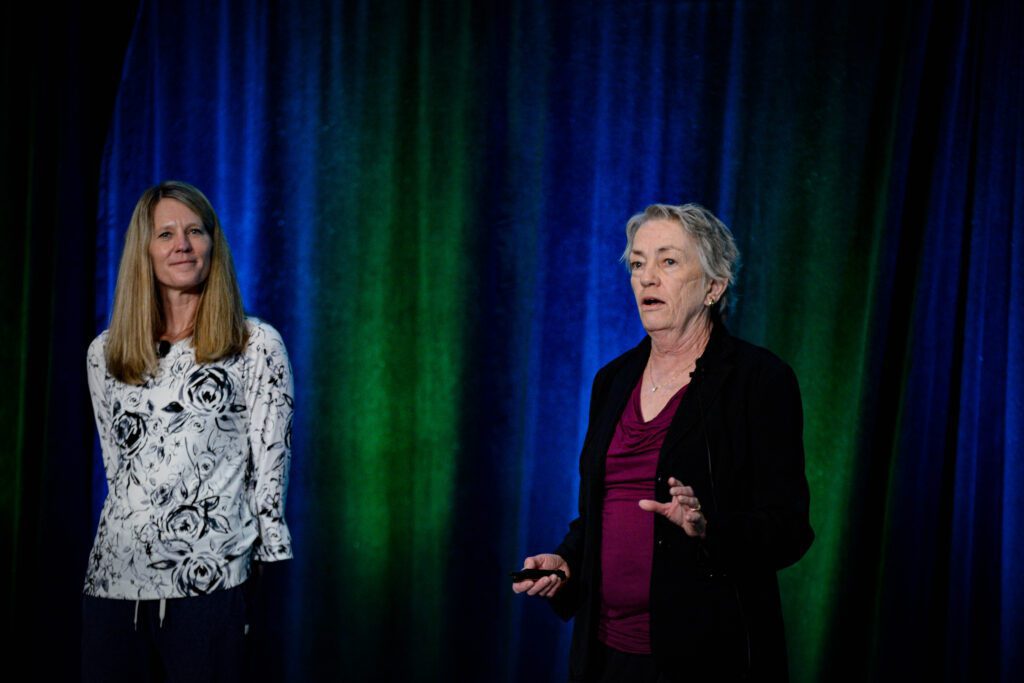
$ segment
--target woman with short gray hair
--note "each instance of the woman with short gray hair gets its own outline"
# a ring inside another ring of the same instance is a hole
[[[620,260],[629,266],[635,236],[640,227],[651,220],[664,220],[677,222],[693,240],[701,267],[707,279],[723,281],[726,285],[719,298],[712,304],[710,312],[724,316],[728,309],[730,297],[729,288],[734,287],[739,265],[739,252],[732,235],[728,228],[716,216],[699,204],[691,203],[679,206],[662,204],[653,204],[631,218],[626,225],[627,244]]]
[[[627,221],[624,257],[646,338],[600,370],[593,383],[589,425],[580,460],[579,514],[556,552],[527,557],[513,590],[547,598],[563,618],[575,617],[569,676],[572,681],[784,680],[788,673],[776,571],[797,562],[813,542],[804,464],[801,396],[793,369],[769,351],[732,337],[723,323],[739,266],[739,253],[729,229],[703,206],[654,204]]]

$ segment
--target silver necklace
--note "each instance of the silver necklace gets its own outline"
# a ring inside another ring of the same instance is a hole
[[[653,370],[653,364],[648,364],[648,372],[651,383],[651,387],[650,392],[653,393],[657,392],[658,390],[667,386],[671,386],[674,382],[670,382],[675,376],[676,372],[669,376],[669,380],[667,380],[661,384],[657,383],[654,377]]]
[[[654,393],[663,388],[673,386],[678,383],[674,380],[680,372],[678,370],[669,375],[669,378],[660,384],[657,383],[654,377],[653,368],[653,363],[649,363],[647,369],[651,384],[650,392]],[[688,369],[695,363],[691,363],[683,369]]]

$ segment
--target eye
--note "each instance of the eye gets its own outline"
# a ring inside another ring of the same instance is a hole
[[[666,266],[670,266],[678,264],[676,260],[672,258],[667,258],[663,261]]]
[[[630,270],[638,270],[643,266],[642,262],[638,261],[633,261],[629,263]]]
[[[171,236],[171,235],[170,231],[165,231],[158,232],[157,237],[159,239],[165,239]]]
[[[204,234],[206,232],[200,227],[194,227],[189,229],[189,233],[191,234],[200,235]]]

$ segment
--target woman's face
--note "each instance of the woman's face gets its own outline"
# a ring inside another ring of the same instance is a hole
[[[713,283],[705,279],[693,238],[675,221],[659,219],[645,222],[636,232],[629,258],[632,286],[643,326],[649,333],[664,330],[683,330],[692,320],[701,315]]]
[[[212,240],[199,217],[188,207],[180,201],[170,198],[162,198],[154,208],[153,229],[148,249],[155,277],[161,288],[180,291],[195,291],[205,282],[209,274]]]

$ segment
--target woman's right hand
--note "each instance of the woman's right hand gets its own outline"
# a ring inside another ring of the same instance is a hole
[[[534,581],[527,580],[511,584],[515,593],[525,593],[532,596],[536,595],[549,598],[554,596],[565,582],[553,574]],[[523,569],[561,570],[565,575],[567,582],[570,577],[570,571],[567,563],[560,555],[547,553],[528,557],[524,560]]]

